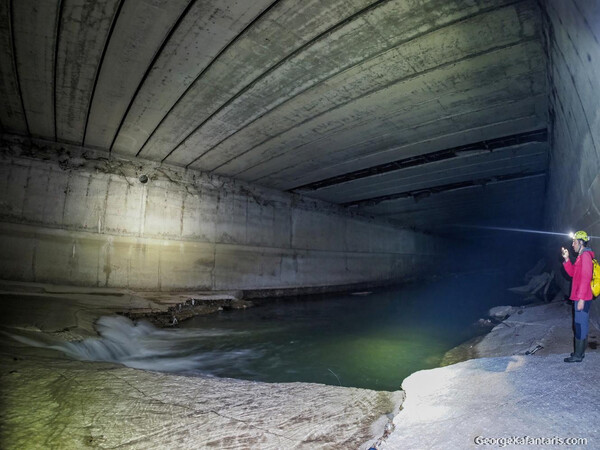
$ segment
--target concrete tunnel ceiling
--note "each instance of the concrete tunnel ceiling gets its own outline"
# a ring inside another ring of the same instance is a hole
[[[546,54],[544,50],[543,13],[537,1],[479,0],[376,0],[105,0],[4,0],[0,5],[2,52],[0,63],[0,119],[3,135],[20,135],[107,151],[116,156],[131,159],[137,157],[230,177],[284,191],[296,192],[421,229],[434,229],[441,224],[490,222],[510,218],[517,224],[540,220],[548,161]]]

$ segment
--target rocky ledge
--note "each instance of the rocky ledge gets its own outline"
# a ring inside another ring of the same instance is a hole
[[[179,297],[186,297],[186,300],[176,303],[165,310],[159,309],[138,309],[125,311],[121,313],[132,320],[144,320],[149,322],[158,327],[166,328],[178,325],[181,322],[195,316],[210,314],[223,310],[244,309],[254,306],[253,302],[226,295],[195,294],[197,295],[179,295]]]
[[[469,349],[455,353],[478,358],[439,368],[417,372],[406,378],[402,384],[406,397],[401,411],[394,419],[395,430],[377,448],[384,449],[551,448],[600,448],[600,435],[597,424],[600,420],[600,392],[597,387],[600,370],[600,353],[594,348],[600,333],[596,328],[591,329],[586,357],[582,363],[564,364],[563,359],[572,349],[571,304],[563,301],[526,308],[514,308],[510,316],[498,325],[487,335],[466,345]]]

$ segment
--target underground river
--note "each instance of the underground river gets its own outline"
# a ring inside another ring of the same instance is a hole
[[[511,282],[498,271],[445,278],[425,283],[419,282],[368,292],[263,300],[252,308],[219,312],[186,320],[174,328],[160,329],[142,321],[135,323],[121,316],[102,317],[95,326],[102,338],[92,338],[82,341],[56,344],[51,347],[76,359],[119,362],[130,367],[195,376],[204,375],[270,382],[308,382],[391,391],[398,390],[403,379],[415,371],[439,366],[445,353],[459,344],[489,330],[475,324],[479,318],[485,317],[489,308],[502,304],[515,304],[521,301],[507,290]]]

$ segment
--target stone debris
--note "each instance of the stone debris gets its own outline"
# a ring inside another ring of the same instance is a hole
[[[526,284],[521,286],[509,288],[509,291],[524,296],[526,301],[530,301],[541,300],[547,302],[551,301],[558,291],[564,291],[564,280],[561,281],[561,277],[556,277],[554,271],[548,269],[548,265],[546,259],[540,259],[533,268],[528,271],[523,278]]]
[[[383,435],[373,444],[369,447],[369,450],[376,450],[380,449],[383,444],[389,436],[395,429],[395,426],[393,422],[393,416],[386,425],[385,424]]]
[[[485,319],[481,318],[476,322],[476,326],[477,325],[481,327],[492,327],[496,324],[489,319]]]
[[[546,272],[532,277],[526,285],[510,288],[509,287],[509,291],[523,295],[532,296],[539,292],[543,292],[551,282],[554,277],[554,273],[548,273]]]
[[[526,355],[532,355],[536,353],[539,350],[543,349],[543,346],[539,344],[535,345],[532,349],[526,351],[525,354]]]
[[[253,302],[225,296],[214,296],[206,298],[204,297],[197,298],[191,297],[182,302],[177,303],[171,306],[168,306],[166,310],[153,310],[149,311],[143,310],[132,310],[124,312],[123,315],[133,320],[138,320],[143,319],[159,327],[169,327],[176,326],[180,322],[195,316],[210,314],[219,311],[234,309],[244,309],[253,306]]]
[[[499,306],[489,309],[488,315],[496,319],[502,320],[515,313],[519,308],[513,306],[507,305],[509,306]]]

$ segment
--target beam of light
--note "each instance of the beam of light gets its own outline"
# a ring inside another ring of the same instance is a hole
[[[490,230],[503,231],[516,232],[527,233],[540,234],[551,235],[564,236],[572,238],[573,234],[572,232],[568,233],[562,233],[545,231],[526,229],[515,228],[501,227],[483,226],[467,225],[457,225],[455,226],[466,228],[485,229]]]

